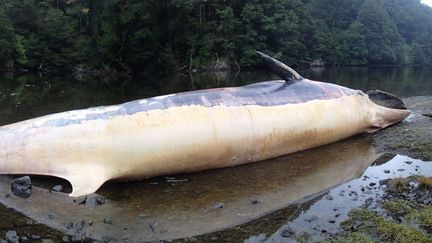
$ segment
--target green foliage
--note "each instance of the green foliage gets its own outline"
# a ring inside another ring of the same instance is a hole
[[[0,66],[14,66],[33,69],[44,68],[70,70],[79,65],[125,70],[172,69],[177,70],[210,67],[217,63],[246,66],[261,64],[255,53],[256,49],[267,52],[290,64],[307,63],[319,58],[328,64],[339,65],[394,64],[430,65],[432,61],[432,9],[415,0],[278,0],[271,1],[243,0],[224,1],[182,0],[118,0],[94,1],[2,0],[0,4]]]
[[[25,49],[23,40],[24,40],[23,36],[17,35],[15,35],[14,47],[15,55],[16,55],[15,58],[16,63],[21,66],[25,66],[27,64],[28,60],[26,55],[26,51]]]
[[[0,10],[0,67],[10,66],[7,64],[12,60],[13,54],[13,27],[11,22],[4,12],[2,7]]]

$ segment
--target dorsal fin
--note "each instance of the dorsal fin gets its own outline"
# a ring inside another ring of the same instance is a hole
[[[276,74],[283,79],[290,82],[303,80],[303,77],[299,75],[296,71],[280,61],[276,59],[258,51],[255,53],[259,54],[267,66]]]

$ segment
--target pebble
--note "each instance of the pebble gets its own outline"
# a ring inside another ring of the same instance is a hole
[[[374,185],[375,187],[376,183],[372,182],[368,184],[370,185],[369,186],[373,187]]]
[[[7,242],[14,243],[19,243],[19,236],[18,236],[16,231],[11,230],[7,232],[5,236]]]
[[[281,237],[287,238],[291,237],[295,235],[295,232],[289,227],[285,227],[280,233]]]
[[[310,218],[309,219],[305,219],[306,221],[310,223],[318,219],[318,217],[314,215]]]
[[[75,231],[74,235],[73,235],[71,240],[74,241],[83,241],[84,237],[84,234],[86,230],[86,224],[85,220],[81,220],[80,222],[74,225],[74,229]]]
[[[56,192],[60,192],[63,191],[63,187],[61,185],[57,185],[53,187],[52,188],[51,190]]]
[[[95,208],[97,206],[105,205],[106,201],[105,197],[98,195],[92,195],[86,198],[85,205],[90,207]]]
[[[370,197],[365,200],[365,204],[369,206],[371,203],[372,205],[373,199],[374,198]]]
[[[384,179],[379,181],[379,185],[388,185],[388,183],[392,180],[390,179]]]
[[[214,207],[216,209],[222,209],[224,206],[224,204],[219,202],[215,204]]]
[[[255,205],[260,203],[260,200],[255,199],[251,201],[251,204]]]
[[[330,195],[328,195],[324,198],[327,200],[333,201],[331,200],[335,199]]]
[[[104,224],[112,224],[112,220],[110,219],[108,219],[104,218],[103,221]]]
[[[74,202],[80,205],[85,204],[87,200],[87,196],[83,196],[85,197],[81,197],[74,199],[73,198],[73,202]]]
[[[32,190],[31,192],[32,186],[32,184],[29,176],[25,176],[23,177],[17,178],[12,181],[11,186],[11,190],[14,195],[24,198],[28,198],[31,196]]]
[[[391,173],[390,172],[390,170],[384,170],[383,172],[387,174]]]

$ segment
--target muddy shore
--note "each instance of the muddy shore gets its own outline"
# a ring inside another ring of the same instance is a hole
[[[413,158],[421,159],[427,161],[432,161],[432,96],[418,96],[416,97],[411,97],[404,99],[404,102],[412,112],[412,114],[405,121],[378,132],[372,135],[374,140],[373,145],[381,152],[407,155]]]
[[[324,229],[320,229],[321,240],[346,242],[347,240],[369,242],[380,232],[365,231],[360,225],[366,223],[372,227],[384,224],[389,227],[405,227],[400,222],[407,224],[411,222],[405,218],[410,213],[420,220],[423,215],[429,212],[427,206],[429,202],[416,200],[416,195],[422,193],[422,187],[414,186],[408,190],[402,191],[394,190],[388,193],[386,188],[395,188],[386,185],[393,185],[392,179],[381,185],[377,182],[365,178],[363,187],[374,184],[369,191],[373,194],[379,195],[378,199],[374,197],[372,203],[365,196],[359,208],[352,211],[344,222],[340,232],[335,234],[322,233]],[[420,96],[403,99],[412,113],[407,120],[377,133],[368,135],[360,135],[371,138],[374,146],[378,152],[405,155],[415,159],[420,159],[424,161],[432,161],[432,96]],[[255,242],[272,241],[271,237],[260,234],[260,229],[276,232],[280,235],[285,235],[284,239],[291,239],[300,242],[312,242],[315,238],[308,233],[298,232],[287,224],[287,220],[298,218],[302,212],[306,211],[319,201],[337,201],[324,192],[323,192],[293,205],[243,225],[214,233],[178,240],[179,242],[188,241],[196,242],[225,241],[235,242],[242,241]],[[24,216],[19,213],[0,204],[0,243],[5,241],[10,242],[28,241],[45,242],[66,242],[74,239],[83,240],[80,236],[81,232],[77,229],[75,235],[66,235],[62,232],[48,227]],[[416,228],[414,229],[406,229],[407,237],[422,231],[430,229]],[[420,185],[418,178],[410,178],[407,184]],[[399,206],[409,213],[398,216]],[[410,198],[400,198],[407,195],[411,192]],[[428,238],[421,238],[420,241],[428,241]],[[337,223],[326,219],[332,225]],[[364,203],[368,203],[368,208],[365,209]],[[388,241],[395,240],[389,236]],[[399,204],[391,203],[396,200]],[[405,181],[399,183],[406,185]],[[369,215],[367,219],[362,216]],[[258,200],[254,203],[261,204]],[[382,216],[387,212],[386,217]],[[5,197],[9,195],[0,195]]]

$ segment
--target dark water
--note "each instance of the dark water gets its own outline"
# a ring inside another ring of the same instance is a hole
[[[94,106],[115,104],[137,99],[191,90],[231,86],[237,86],[278,78],[266,70],[258,72],[249,72],[231,73],[227,72],[194,74],[163,77],[154,77],[90,78],[68,76],[62,77],[55,77],[39,76],[35,74],[16,74],[0,73],[0,125],[14,122],[29,118],[57,112]],[[371,89],[380,89],[401,96],[411,96],[432,94],[432,68],[375,68],[351,67],[349,68],[322,68],[301,70],[300,73],[305,77],[315,80],[320,80],[340,84],[351,88],[364,90]]]
[[[288,226],[297,232],[303,231],[320,236],[323,228],[330,232],[339,230],[338,224],[347,217],[347,212],[352,208],[359,205],[369,198],[379,196],[379,188],[361,192],[360,187],[365,187],[382,179],[417,174],[432,175],[432,164],[402,156],[380,160],[368,136],[358,136],[353,138],[318,148],[253,164],[172,177],[164,177],[136,182],[105,185],[97,192],[108,200],[104,205],[95,207],[75,202],[64,193],[51,193],[48,189],[60,182],[42,179],[35,180],[32,197],[27,200],[13,196],[2,197],[10,192],[10,177],[0,176],[0,204],[13,208],[39,222],[73,235],[78,233],[100,239],[106,237],[122,241],[186,239],[186,241],[209,242],[236,242],[248,239],[253,242],[265,239],[271,242],[282,242],[281,234]],[[267,72],[242,72],[238,73],[212,73],[165,77],[106,78],[42,77],[30,74],[18,75],[0,74],[0,125],[51,113],[94,106],[115,104],[137,99],[190,90],[228,86],[238,86],[277,78]],[[396,68],[332,68],[328,69],[301,70],[302,76],[316,80],[330,81],[356,89],[381,89],[401,96],[432,95],[432,69]],[[21,215],[6,225],[0,223],[0,240],[8,229],[16,228]],[[31,229],[39,231],[35,224],[18,233],[24,235]],[[62,239],[53,237],[41,230],[42,237]],[[348,195],[353,189],[359,195]],[[390,170],[391,174],[384,174],[383,170]],[[313,227],[305,226],[311,220]],[[5,213],[4,218],[9,217],[11,213]]]

